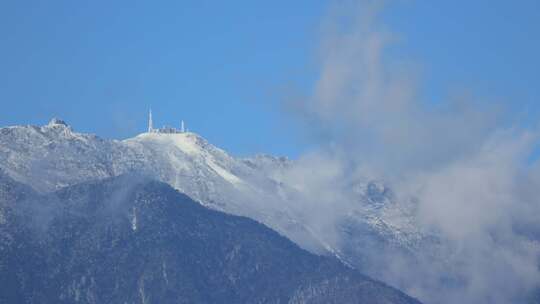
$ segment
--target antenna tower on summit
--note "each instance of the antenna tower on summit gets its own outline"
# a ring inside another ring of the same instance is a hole
[[[183,120],[182,120],[180,125],[180,129],[179,129],[172,127],[163,126],[162,128],[154,128],[153,123],[153,118],[151,109],[149,109],[148,120],[148,128],[147,132],[150,133],[169,134],[173,134],[184,133],[188,131]]]
[[[150,108],[149,113],[148,128],[148,132],[150,133],[154,131],[153,127],[152,112]]]

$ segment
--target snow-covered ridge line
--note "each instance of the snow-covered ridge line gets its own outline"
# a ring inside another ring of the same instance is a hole
[[[250,217],[270,227],[311,251],[339,256],[343,261],[350,260],[336,242],[320,234],[320,227],[316,227],[309,219],[309,211],[299,208],[296,200],[300,195],[281,178],[285,171],[295,166],[295,162],[284,157],[261,155],[245,158],[235,158],[222,149],[214,146],[198,134],[191,132],[158,132],[151,126],[150,131],[124,140],[107,140],[92,134],[77,133],[66,123],[58,118],[43,126],[14,126],[0,129],[0,168],[13,179],[28,185],[40,192],[49,192],[67,186],[87,181],[107,178],[131,172],[140,172],[168,184],[210,208],[233,214]],[[422,237],[413,227],[407,226],[410,221],[392,221],[393,216],[404,214],[393,203],[389,193],[383,184],[367,181],[357,185],[350,191],[357,193],[359,203],[354,211],[343,215],[342,228],[335,228],[344,233],[343,238],[350,237],[346,231],[362,229],[364,234],[374,234],[376,239],[389,238],[408,247]]]
[[[42,126],[15,126],[0,129],[0,167],[15,180],[30,185],[39,192],[49,192],[67,186],[91,180],[102,179],[132,172],[139,172],[167,183],[208,207],[229,213],[251,217],[286,235],[291,226],[300,231],[305,230],[280,210],[275,210],[265,204],[277,199],[276,195],[279,185],[262,170],[255,159],[248,165],[245,159],[237,159],[229,155],[225,151],[214,146],[197,134],[190,132],[159,132],[152,130],[124,140],[107,140],[91,134],[77,133],[66,123],[59,119],[53,119],[49,124]],[[308,232],[303,231],[301,238],[307,237]],[[300,237],[293,238],[298,241]]]

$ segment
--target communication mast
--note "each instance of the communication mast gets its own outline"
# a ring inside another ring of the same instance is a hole
[[[148,132],[150,133],[154,131],[153,127],[152,112],[150,108],[149,113],[148,128]]]

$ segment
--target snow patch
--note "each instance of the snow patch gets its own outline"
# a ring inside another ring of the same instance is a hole
[[[136,231],[137,229],[137,211],[135,207],[132,208],[131,219],[131,227],[133,231]]]

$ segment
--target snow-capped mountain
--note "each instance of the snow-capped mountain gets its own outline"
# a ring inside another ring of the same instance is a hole
[[[413,198],[404,198],[402,192],[394,193],[393,185],[381,180],[361,179],[355,173],[352,178],[332,175],[332,164],[319,166],[319,171],[311,173],[309,159],[291,160],[286,158],[263,155],[244,158],[235,157],[210,143],[198,134],[170,129],[152,130],[124,140],[107,140],[94,135],[78,133],[60,119],[53,119],[49,124],[42,126],[16,126],[0,128],[0,173],[0,182],[3,177],[34,188],[14,193],[35,192],[45,195],[88,181],[98,181],[131,173],[141,174],[168,184],[208,208],[251,218],[273,229],[302,247],[316,254],[333,255],[344,263],[374,278],[396,287],[427,302],[440,298],[439,294],[451,295],[462,294],[469,279],[455,265],[469,265],[469,255],[437,231],[433,231],[417,216],[418,202]],[[463,295],[466,303],[475,303],[474,296]],[[6,193],[0,184],[0,199]],[[6,220],[6,215],[0,213],[0,223]],[[323,175],[326,168],[330,171],[328,177]],[[440,303],[454,303],[451,299]]]
[[[284,171],[294,165],[294,161],[283,158],[261,155],[249,158],[236,158],[209,143],[199,135],[189,132],[147,132],[125,140],[106,140],[90,134],[77,133],[62,120],[54,119],[46,126],[14,126],[0,129],[0,167],[10,177],[43,193],[50,192],[86,181],[98,180],[131,172],[140,172],[164,182],[210,208],[237,215],[247,216],[265,224],[309,250],[320,253],[331,253],[352,264],[357,264],[356,257],[346,257],[342,251],[360,254],[358,249],[350,250],[355,238],[345,244],[335,240],[335,236],[328,235],[308,219],[307,209],[296,202],[302,193],[287,184],[282,177]],[[408,208],[395,203],[389,190],[381,183],[366,180],[350,187],[352,193],[358,197],[358,204],[341,214],[335,231],[348,239],[353,233],[376,243],[386,243],[407,249],[423,239],[422,232],[417,229]]]

